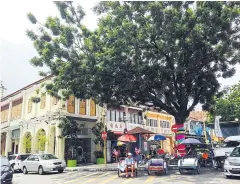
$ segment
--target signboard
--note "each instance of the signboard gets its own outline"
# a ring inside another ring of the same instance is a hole
[[[123,132],[125,127],[125,123],[121,122],[111,122],[111,121],[107,123],[107,130],[115,131],[119,131]]]
[[[174,124],[171,128],[172,132],[176,133],[178,130],[179,126],[176,124]]]
[[[107,139],[107,132],[102,132],[102,139],[105,140]]]
[[[147,142],[144,142],[144,151],[148,151],[148,146]]]

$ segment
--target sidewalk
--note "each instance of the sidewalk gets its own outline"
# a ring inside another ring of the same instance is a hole
[[[67,171],[91,171],[89,172],[94,171],[117,171],[118,169],[117,163],[110,163],[109,165],[108,163],[106,168],[104,164],[100,164],[98,165],[96,164],[82,165],[75,167],[68,167],[64,170]],[[144,165],[140,165],[138,166],[138,170],[145,170],[146,166],[145,163]]]

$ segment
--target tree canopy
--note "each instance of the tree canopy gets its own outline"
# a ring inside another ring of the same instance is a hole
[[[227,89],[222,97],[215,98],[215,106],[214,110],[211,114],[214,118],[214,115],[218,115],[221,116],[221,121],[235,121],[235,119],[236,119],[240,120],[240,81],[239,83],[233,86],[228,90]]]
[[[41,23],[29,12],[28,17],[33,24],[37,24],[41,27],[34,31],[28,30],[27,34],[33,42],[38,55],[30,61],[35,66],[47,66],[51,74],[55,75],[54,83],[47,85],[47,90],[53,95],[58,95],[58,90],[63,90],[63,97],[72,94],[79,98],[87,98],[92,97],[101,103],[116,104],[124,104],[130,101],[142,104],[150,102],[157,108],[164,110],[174,116],[177,123],[183,123],[195,106],[199,103],[203,104],[206,110],[220,86],[217,78],[222,77],[226,78],[234,75],[235,71],[234,65],[239,61],[239,36],[240,8],[238,2],[137,2],[101,2],[93,9],[100,17],[97,30],[89,31],[82,23],[84,12],[80,6],[76,6],[71,2],[55,2],[61,17],[48,17],[45,23]]]

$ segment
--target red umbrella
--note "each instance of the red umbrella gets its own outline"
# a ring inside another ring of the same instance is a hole
[[[136,142],[137,140],[137,138],[133,135],[125,134],[121,136],[118,138],[118,141],[129,142]]]

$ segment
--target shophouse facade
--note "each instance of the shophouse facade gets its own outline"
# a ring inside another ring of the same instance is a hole
[[[1,101],[1,151],[3,155],[31,152],[32,153],[39,153],[39,137],[43,135],[46,137],[46,142],[44,150],[41,151],[54,154],[60,158],[64,158],[64,154],[66,151],[67,147],[64,143],[68,140],[59,138],[61,131],[58,126],[60,122],[61,117],[71,117],[79,123],[84,123],[84,128],[79,134],[80,143],[79,147],[83,147],[83,152],[86,152],[87,162],[93,162],[95,158],[93,154],[95,150],[95,146],[92,140],[94,137],[91,131],[91,129],[98,119],[100,107],[91,99],[78,99],[72,96],[66,101],[56,99],[56,98],[49,95],[42,86],[42,84],[52,82],[53,77],[49,76],[17,91],[5,97]],[[25,141],[27,138],[31,138],[31,148],[26,151]],[[37,103],[33,102],[32,98],[38,99]]]

